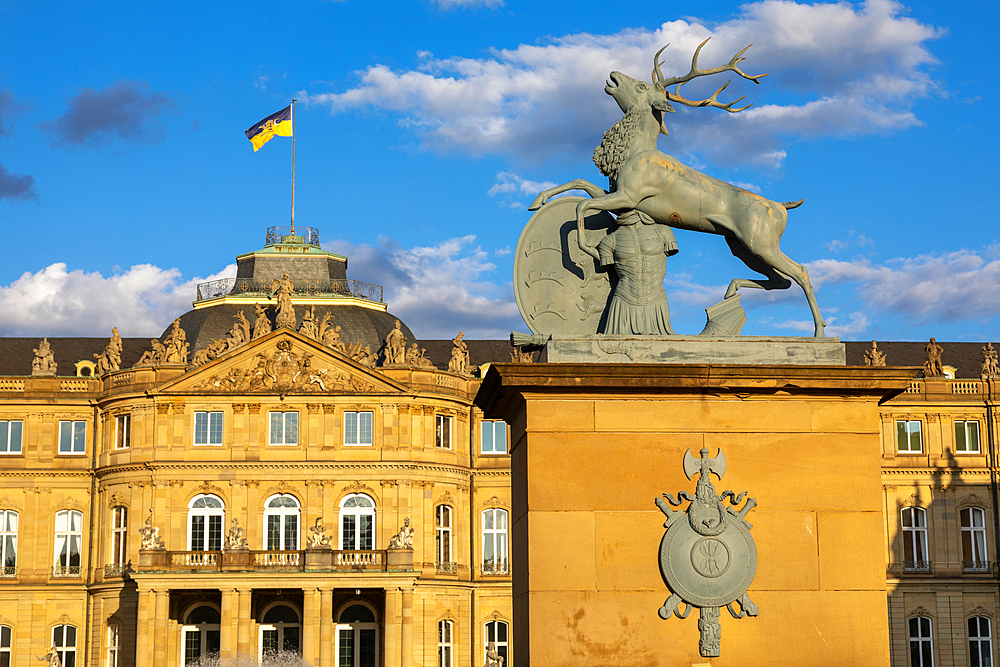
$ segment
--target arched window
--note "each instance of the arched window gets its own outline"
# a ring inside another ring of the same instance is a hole
[[[11,510],[0,510],[0,577],[15,577],[17,573],[17,558],[18,512]]]
[[[56,513],[53,577],[79,577],[81,572],[82,534],[82,512],[75,510],[64,510]]]
[[[506,510],[497,508],[491,508],[483,511],[482,515],[483,535],[483,574],[509,574],[508,547],[508,514]]]
[[[336,667],[375,667],[378,663],[378,628],[374,611],[364,604],[356,603],[349,606],[341,612],[336,627]]]
[[[52,640],[50,646],[54,647],[60,661],[62,667],[75,667],[76,661],[77,627],[70,625],[55,625],[52,630]]]
[[[124,571],[125,566],[127,562],[127,508],[120,506],[112,508],[112,534],[111,557],[110,569],[115,573],[120,574]]]
[[[375,550],[375,502],[369,496],[361,494],[350,494],[341,501],[340,526],[340,550]]]
[[[218,496],[202,494],[194,498],[189,505],[189,512],[188,551],[220,551],[222,547],[223,527],[225,511],[223,502]]]
[[[0,625],[0,667],[11,667],[12,663],[12,627],[5,625]]]
[[[910,655],[910,667],[933,667],[933,642],[931,632],[931,621],[929,617],[918,616],[909,619],[908,624]]]
[[[107,632],[107,667],[119,667],[120,645],[120,624],[112,622],[108,625]]]
[[[437,572],[454,573],[455,569],[452,557],[452,507],[445,505],[438,505],[436,509],[435,555]]]
[[[438,624],[438,663],[437,667],[453,667],[453,623],[449,620],[441,620]]]
[[[985,513],[983,509],[975,507],[967,507],[960,511],[963,563],[963,570],[969,572],[984,572],[989,571],[989,563],[987,559],[986,548]]]
[[[903,563],[904,571],[930,571],[930,566],[928,551],[926,513],[924,509],[916,507],[907,507],[902,509],[903,555]]]
[[[265,610],[259,632],[259,647],[260,659],[263,660],[265,654],[276,654],[283,652],[300,653],[300,638],[301,620],[299,614],[290,605],[283,603],[276,603]]]
[[[197,662],[203,657],[207,657],[220,652],[220,633],[221,613],[213,606],[204,604],[194,608],[188,613],[182,628],[182,666]]]
[[[300,503],[294,496],[283,494],[270,496],[265,505],[264,521],[265,549],[273,551],[280,550],[299,550],[300,518]]]
[[[975,616],[968,619],[969,655],[971,667],[992,667],[992,652],[990,618],[981,616]]]
[[[509,665],[509,652],[508,625],[505,621],[497,620],[485,623],[485,647],[484,659],[492,649],[503,658],[501,665]]]

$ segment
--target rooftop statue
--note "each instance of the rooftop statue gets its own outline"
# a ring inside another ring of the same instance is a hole
[[[865,365],[868,366],[882,367],[886,366],[886,354],[877,348],[877,343],[873,339],[871,349],[865,351],[864,355]]]
[[[384,365],[405,364],[405,349],[406,339],[401,329],[401,322],[397,319],[392,330],[387,335],[384,342]]]
[[[57,366],[54,360],[54,356],[47,338],[43,338],[38,347],[33,350],[35,357],[32,361],[32,376],[52,376],[56,375]]]
[[[691,100],[679,95],[681,86],[697,78],[729,71],[756,84],[764,75],[748,75],[739,68],[748,45],[724,65],[701,70],[697,59],[708,39],[696,48],[689,73],[669,78],[660,71],[659,51],[654,58],[651,84],[612,71],[605,90],[618,104],[625,116],[604,134],[601,144],[594,152],[594,162],[609,181],[608,191],[581,178],[541,192],[528,209],[541,209],[528,224],[519,242],[515,265],[515,290],[522,315],[535,333],[613,333],[647,335],[673,334],[663,284],[667,257],[678,251],[670,227],[722,235],[734,255],[765,278],[731,280],[722,311],[731,323],[720,330],[733,336],[746,321],[731,313],[739,288],[787,289],[794,281],[801,286],[811,309],[817,338],[824,336],[824,324],[805,268],[778,249],[788,212],[803,202],[779,203],[698,172],[656,149],[658,133],[666,134],[665,114],[675,112],[672,103],[693,107],[711,107],[735,114],[751,106],[734,107],[742,98],[726,103],[717,101],[728,82],[707,99]],[[562,198],[546,204],[554,194],[583,189],[591,198]],[[617,285],[599,269],[614,266]],[[568,205],[576,228],[565,225]],[[702,333],[720,334],[719,324]],[[549,238],[532,229],[545,227]],[[571,301],[583,315],[574,312]]]
[[[187,364],[188,362],[188,353],[189,345],[186,340],[186,335],[184,331],[180,326],[180,319],[175,319],[172,325],[172,329],[165,342],[165,362]]]
[[[448,371],[455,373],[467,375],[470,374],[469,366],[470,366],[468,346],[463,339],[464,334],[461,330],[453,340],[453,347],[449,364]]]
[[[925,347],[925,351],[927,355],[927,360],[925,361],[923,369],[925,377],[945,377],[942,360],[943,347],[936,343],[936,339],[932,337],[929,342]]]
[[[252,336],[252,340],[255,340],[267,334],[271,333],[271,324],[266,312],[266,308],[259,303],[256,303],[255,308],[256,318],[254,324]]]
[[[984,358],[981,371],[981,375],[983,379],[1000,377],[1000,361],[998,357],[997,351],[990,341],[987,345],[981,348]]]
[[[97,360],[96,375],[102,375],[109,372],[119,370],[120,368],[122,345],[122,340],[119,334],[117,327],[113,327],[112,336],[103,353],[93,355]]]
[[[296,319],[292,302],[291,296],[294,291],[292,282],[289,278],[289,273],[285,271],[281,280],[275,280],[270,297],[277,297],[277,314],[275,324],[277,328],[285,327],[295,329]]]

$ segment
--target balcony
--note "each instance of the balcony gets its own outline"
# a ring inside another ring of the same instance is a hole
[[[0,578],[17,578],[17,566],[5,566],[0,568]]]
[[[57,564],[53,566],[52,575],[53,578],[81,578],[81,566],[77,565],[63,565]]]
[[[109,564],[104,566],[104,574],[105,578],[112,577],[121,577],[131,570],[130,569],[128,564]]]
[[[929,573],[931,570],[931,561],[903,561],[903,571],[906,573]]]
[[[273,573],[280,572],[300,572],[316,570],[353,572],[370,570],[387,571],[386,550],[319,550],[254,551],[250,550],[208,551],[159,551],[153,550],[140,552],[139,572],[161,571],[180,572],[201,572],[244,571]]]
[[[962,560],[962,569],[964,573],[989,573],[991,570],[991,564],[989,560],[981,561],[977,560],[969,561]]]
[[[483,563],[482,568],[482,575],[510,575],[510,567],[508,562],[492,562],[488,561]]]
[[[436,562],[435,565],[437,573],[444,574],[457,574],[457,563],[453,562]]]

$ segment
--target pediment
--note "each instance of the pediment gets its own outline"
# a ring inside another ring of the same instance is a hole
[[[160,387],[157,394],[185,394],[294,395],[407,393],[406,387],[332,349],[289,329],[279,329],[201,366],[191,369]]]

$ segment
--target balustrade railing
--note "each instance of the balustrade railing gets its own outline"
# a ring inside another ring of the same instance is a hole
[[[385,551],[359,550],[336,550],[334,553],[334,564],[336,568],[363,569],[385,569],[386,562]]]
[[[217,551],[175,551],[170,553],[170,562],[171,566],[181,569],[187,568],[192,569],[218,569],[221,558],[221,552]]]
[[[319,235],[319,231],[317,228],[296,226],[293,234],[293,228],[290,226],[274,226],[267,228],[265,244],[270,245],[284,242],[287,236],[302,240],[292,241],[298,243],[303,243],[316,246],[320,246]]]
[[[303,562],[303,551],[289,551],[257,551],[253,552],[253,559],[255,568],[274,569],[281,569],[286,568],[297,569],[301,569]]]
[[[383,298],[383,290],[382,286],[351,279],[321,280],[297,280],[292,277],[293,289],[293,296],[328,297],[354,297],[381,303]],[[199,301],[227,296],[269,296],[276,287],[276,281],[230,278],[198,284],[197,289],[197,300]]]
[[[904,572],[930,572],[931,568],[931,561],[903,561],[903,568]]]

